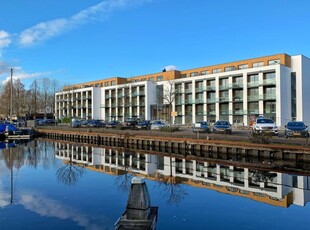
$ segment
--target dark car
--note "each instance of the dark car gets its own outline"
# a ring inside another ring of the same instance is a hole
[[[144,129],[149,130],[151,126],[151,125],[150,121],[143,121],[139,122],[136,126],[136,128],[142,130],[140,129]]]
[[[306,126],[304,122],[298,121],[290,121],[292,122],[288,122],[286,126],[285,124],[285,130],[284,134],[286,138],[291,137],[309,137],[308,126]]]
[[[105,127],[108,128],[116,128],[117,125],[121,123],[118,121],[109,121],[111,122],[107,122]]]
[[[101,127],[105,127],[105,123],[103,121],[99,120],[92,120],[88,122],[87,127],[98,127],[96,128]]]
[[[205,133],[210,132],[209,126],[207,121],[201,121],[194,123],[192,127],[192,132],[196,133],[199,132]]]
[[[122,129],[136,129],[136,125],[138,124],[138,121],[134,119],[130,118],[129,118],[125,120],[126,121],[121,124],[122,125]]]
[[[220,120],[216,122],[213,127],[213,132],[216,133],[223,133],[232,134],[232,127],[229,121],[221,120]]]

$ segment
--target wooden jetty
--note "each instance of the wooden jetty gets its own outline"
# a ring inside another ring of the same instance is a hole
[[[267,144],[257,144],[245,142],[237,142],[218,140],[208,140],[170,137],[151,136],[141,135],[132,135],[128,133],[120,134],[92,132],[80,132],[59,130],[41,129],[36,129],[37,133],[42,135],[50,139],[71,141],[80,143],[101,145],[118,147],[136,150],[141,150],[163,152],[186,156],[209,157],[221,159],[221,158],[229,156],[233,158],[248,157],[263,158],[278,160],[310,163],[310,147],[306,146],[298,146]]]

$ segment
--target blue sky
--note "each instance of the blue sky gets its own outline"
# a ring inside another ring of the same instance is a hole
[[[310,57],[310,0],[262,0],[258,1],[238,0],[88,0],[55,0],[51,1],[33,0],[22,1],[18,0],[1,0],[0,15],[0,82],[5,81],[10,74],[9,68],[14,67],[14,77],[20,78],[26,86],[36,78],[46,77],[59,80],[63,84],[72,84],[118,76],[127,77],[159,72],[166,66],[172,65],[181,70],[280,53],[286,53],[291,55],[300,54]]]

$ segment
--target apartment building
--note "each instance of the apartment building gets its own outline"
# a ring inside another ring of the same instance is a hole
[[[203,120],[214,122],[221,119],[228,120],[234,124],[248,125],[261,115],[274,119],[278,126],[282,126],[292,119],[302,120],[310,124],[310,107],[306,106],[310,83],[310,59],[302,55],[291,56],[286,54],[273,55],[221,64],[190,69],[181,71],[175,70],[161,72],[128,78],[113,78],[64,87],[61,92],[56,93],[56,117],[61,118],[65,117],[85,119],[124,120],[130,117],[135,117],[142,120],[159,119],[164,119],[176,124],[189,124]]]

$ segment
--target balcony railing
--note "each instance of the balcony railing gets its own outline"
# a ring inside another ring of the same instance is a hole
[[[207,91],[215,91],[216,90],[216,86],[214,85],[208,85],[207,87]]]
[[[192,88],[186,88],[185,91],[185,93],[192,93]]]
[[[228,90],[229,89],[229,85],[220,85],[219,88],[221,90]]]
[[[232,83],[232,88],[243,88],[243,83],[239,82],[234,82],[236,83]]]
[[[276,95],[274,94],[263,94],[265,95],[261,95],[259,96],[261,100],[276,100]]]
[[[259,100],[259,96],[257,95],[255,95],[251,96],[253,95],[247,97],[248,102],[249,101],[258,101]]]
[[[215,103],[216,102],[216,98],[207,98],[207,103]]]
[[[243,96],[235,96],[234,98],[233,96],[233,101],[236,102],[243,101]]]
[[[262,84],[265,85],[275,85],[276,83],[276,79],[266,79],[264,80],[263,80]]]
[[[185,104],[192,104],[193,103],[193,99],[185,99]]]
[[[220,114],[223,115],[228,115],[229,114],[229,110],[220,110]]]
[[[227,96],[223,97],[219,97],[219,102],[229,102],[229,97]]]
[[[202,92],[206,90],[206,87],[202,86],[201,87],[197,87],[195,88],[195,92]]]
[[[249,109],[248,112],[248,114],[259,114],[259,110],[257,109]]]
[[[194,103],[198,104],[205,103],[204,99],[200,98],[199,99],[195,99]]]
[[[249,87],[258,87],[260,85],[259,82],[260,81],[251,81],[253,82],[248,82],[247,85]]]

